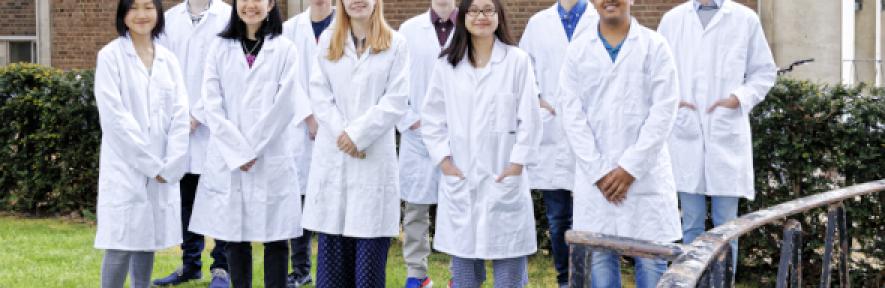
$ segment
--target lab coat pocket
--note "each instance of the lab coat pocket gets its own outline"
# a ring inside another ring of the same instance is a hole
[[[298,195],[299,186],[294,157],[290,156],[276,156],[258,160],[259,161],[266,161],[262,172],[264,177],[263,181],[269,201],[275,201],[290,195]]]
[[[204,172],[201,181],[199,181],[200,185],[205,187],[210,193],[226,194],[230,193],[231,183],[231,176],[232,170],[227,168],[225,163],[219,151],[210,144],[207,149],[206,160],[204,166]]]
[[[710,134],[712,138],[727,140],[735,135],[739,133],[738,129],[741,118],[741,111],[738,109],[733,109],[721,107],[717,107],[712,113],[710,119]],[[728,140],[733,141],[734,139]]]
[[[513,133],[516,131],[517,121],[517,110],[515,104],[516,102],[512,93],[500,93],[495,96],[495,127],[495,132],[506,133]]]
[[[518,212],[521,207],[520,187],[522,175],[518,175],[514,176],[510,176],[506,177],[494,185],[497,189],[496,193],[497,193],[492,206],[492,211],[503,212]]]
[[[698,116],[696,111],[689,108],[679,108],[673,132],[674,136],[682,140],[693,140],[700,137],[700,130],[701,128]]]
[[[451,220],[460,219],[466,219],[470,217],[465,217],[468,212],[471,200],[469,188],[466,184],[467,180],[456,176],[442,175],[443,180],[440,186],[440,195],[448,204],[448,211],[449,215],[455,215],[460,216]]]
[[[650,107],[647,98],[650,96],[647,87],[647,79],[649,78],[647,74],[643,72],[639,72],[635,73],[630,73],[628,77],[628,81],[626,84],[628,87],[624,96],[624,113],[629,116],[638,116],[643,117],[647,114]]]
[[[169,126],[172,122],[170,118],[172,114],[171,112],[172,108],[171,105],[176,94],[175,85],[171,83],[157,81],[156,87],[154,95],[152,95],[153,101],[150,108],[152,117],[157,117],[156,122],[163,131],[168,131]]]
[[[111,239],[104,239],[109,243],[119,243],[124,240],[126,233],[126,226],[129,221],[129,212],[131,207],[127,205],[125,206],[103,206],[98,208],[98,213],[97,217],[98,225],[97,230],[99,230],[96,235],[106,235]]]

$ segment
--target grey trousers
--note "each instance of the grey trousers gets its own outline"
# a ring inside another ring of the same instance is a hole
[[[102,261],[101,274],[101,288],[123,288],[127,274],[130,274],[131,288],[149,288],[154,259],[154,252],[131,251],[113,250],[106,250]]]
[[[431,246],[429,236],[430,218],[429,211],[432,204],[417,204],[404,202],[404,210],[403,227],[405,238],[403,242],[403,253],[404,261],[407,266],[407,277],[422,279],[427,277],[427,259],[431,252]]]

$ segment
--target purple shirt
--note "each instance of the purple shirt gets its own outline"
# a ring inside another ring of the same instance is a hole
[[[431,9],[430,11],[431,21],[434,25],[440,46],[444,46],[449,36],[454,29],[458,11],[456,7],[447,18],[443,18],[437,15],[436,12]]]

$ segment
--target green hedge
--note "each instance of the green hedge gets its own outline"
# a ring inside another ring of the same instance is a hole
[[[40,215],[77,212],[89,214],[94,211],[98,170],[98,158],[101,133],[92,90],[93,73],[89,71],[64,71],[31,64],[12,64],[0,68],[0,150],[0,210]]]
[[[773,88],[766,99],[755,108],[751,117],[753,138],[757,196],[755,201],[742,201],[741,213],[757,210],[794,199],[811,195],[841,187],[885,178],[885,91],[860,85],[852,87],[818,85],[803,81],[780,80]],[[845,201],[849,223],[849,232],[856,249],[852,255],[851,268],[854,283],[864,287],[878,287],[882,284],[881,273],[885,258],[885,226],[882,220],[885,192]],[[777,268],[779,247],[783,226],[769,225],[752,232],[741,240],[741,270],[759,275],[764,283],[771,283]],[[792,217],[801,222],[804,234],[803,265],[805,283],[817,284],[821,271],[823,238],[825,234],[826,208],[820,208]]]
[[[0,68],[0,153],[0,211],[42,215],[78,213],[90,216],[95,206],[100,130],[92,89],[92,71],[65,71],[28,64],[14,64]],[[757,210],[790,200],[844,186],[885,178],[885,90],[859,86],[849,87],[820,85],[807,82],[781,79],[763,102],[754,109],[752,119],[757,196],[755,201],[742,201],[741,213]],[[852,264],[855,284],[877,286],[885,257],[885,224],[882,220],[884,193],[846,201],[851,233],[856,248]],[[770,283],[775,275],[782,229],[781,225],[769,225],[755,231],[741,239],[741,262],[739,272],[742,279],[760,279],[761,283]],[[806,243],[803,257],[806,283],[814,283],[821,270],[820,248],[823,242],[825,209],[818,209],[795,217],[802,222]],[[533,193],[540,246],[550,249],[540,194]]]

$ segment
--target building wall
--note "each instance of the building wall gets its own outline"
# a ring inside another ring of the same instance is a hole
[[[862,0],[862,10],[855,12],[855,31],[856,35],[855,60],[855,73],[854,77],[856,82],[863,82],[871,84],[875,84],[876,66],[882,64],[875,62],[876,34],[875,20],[876,4],[875,2],[880,0]]]
[[[116,36],[114,28],[114,16],[117,0],[52,0],[51,7],[52,65],[62,69],[85,68],[93,68],[97,51]],[[556,0],[504,0],[511,22],[513,36],[519,38],[529,18],[537,12],[554,4]],[[632,13],[644,25],[655,28],[661,16],[668,10],[687,0],[635,0]],[[386,0],[384,9],[387,19],[396,29],[403,21],[428,9],[430,0]],[[737,1],[755,9],[758,0],[739,0]],[[292,0],[277,0],[283,11],[288,11],[288,5]],[[181,0],[163,0],[167,8]],[[13,2],[32,3],[33,1],[0,0],[0,3]],[[5,10],[0,15],[5,17]]]
[[[811,58],[815,58],[814,62],[797,67],[785,76],[796,79],[806,79],[818,82],[833,83],[840,83],[841,77],[841,1],[815,1],[815,5],[809,5],[808,0],[762,0],[762,7],[760,12],[768,40],[778,67],[784,67],[797,60]]]
[[[114,24],[118,0],[53,0],[51,5],[52,31],[52,65],[57,68],[71,69],[94,68],[97,53],[102,47],[117,36]],[[167,9],[182,1],[179,0],[163,0],[164,8]],[[286,1],[278,0],[282,12],[287,10]],[[230,4],[230,0],[224,0]]]
[[[510,21],[513,35],[518,39],[521,35],[527,22],[530,17],[539,11],[551,6],[557,1],[553,0],[503,0],[506,6]],[[686,0],[634,0],[634,5],[632,8],[632,13],[642,25],[655,29],[659,21],[663,14],[672,8],[682,3],[686,2]],[[385,0],[385,14],[388,20],[394,27],[398,27],[400,23],[408,18],[428,10],[430,5],[430,0]],[[757,5],[757,0],[738,0],[737,2],[744,4],[755,10]],[[593,9],[593,7],[588,7],[588,9]]]
[[[35,0],[0,0],[0,28],[0,36],[36,36],[36,13]]]

